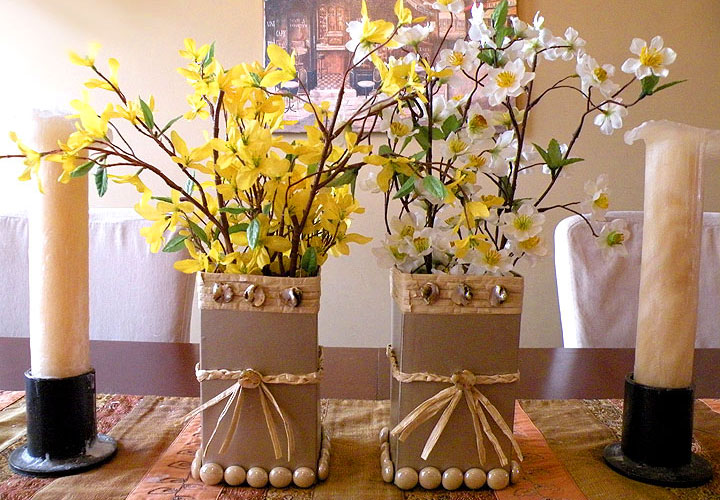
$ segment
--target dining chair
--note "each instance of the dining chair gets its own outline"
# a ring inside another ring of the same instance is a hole
[[[564,347],[593,347],[634,348],[635,343],[638,303],[643,226],[643,213],[638,211],[607,212],[607,220],[624,219],[631,235],[625,243],[628,253],[626,257],[615,255],[605,257],[597,245],[587,225],[580,216],[567,217],[558,224],[555,231],[555,263],[558,295]],[[709,348],[720,348],[720,238],[720,213],[705,213],[703,223],[700,269],[698,315],[696,347]],[[594,222],[593,226],[598,233],[603,223]]]
[[[151,253],[139,230],[149,223],[131,209],[90,209],[89,230],[90,317],[90,338],[96,340],[152,341],[163,342],[189,342],[194,276],[181,273],[173,268],[174,261],[182,257],[176,253]],[[28,263],[28,219],[24,213],[0,214],[0,260],[3,264],[3,276],[0,282],[0,336],[27,337],[29,333]]]

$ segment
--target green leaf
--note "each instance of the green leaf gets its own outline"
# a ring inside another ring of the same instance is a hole
[[[75,178],[82,177],[88,174],[88,173],[95,163],[95,162],[91,160],[77,167],[70,173],[70,177]]]
[[[262,213],[266,215],[269,215],[271,211],[272,206],[269,202],[262,207]]]
[[[378,151],[379,155],[388,156],[390,156],[394,154],[392,149],[386,144],[384,144],[379,147]]]
[[[254,72],[250,72],[251,80],[252,78],[253,82],[256,86],[260,86],[262,79],[258,74]]]
[[[317,250],[313,247],[309,247],[303,255],[301,261],[301,268],[306,271],[309,276],[315,276],[317,272],[318,267],[317,262]]]
[[[411,156],[414,160],[419,161],[422,159],[426,156],[427,152],[426,150],[423,150]]]
[[[421,126],[418,133],[414,137],[416,141],[421,148],[421,149],[426,150],[429,148],[428,133],[428,128],[424,126]]]
[[[655,88],[659,82],[660,78],[654,75],[649,75],[651,76],[646,77],[641,80],[642,88],[640,98],[651,95],[654,93]]]
[[[247,230],[247,236],[248,244],[251,249],[256,249],[259,243],[261,225],[260,221],[255,217],[249,224]]]
[[[354,168],[346,171],[331,181],[327,186],[332,187],[337,187],[352,183],[358,177],[359,168]]]
[[[413,175],[407,178],[407,179],[393,197],[393,199],[397,199],[406,196],[411,193],[414,189],[414,184],[416,179]]]
[[[155,196],[151,196],[151,199],[168,203],[173,203],[172,199],[169,197]]]
[[[184,241],[189,237],[186,235],[177,235],[171,239],[164,247],[162,251],[167,253],[171,253],[179,251],[185,248]]]
[[[149,106],[145,102],[142,98],[139,98],[140,103],[144,119],[144,122],[149,130],[152,130],[154,127],[154,120],[153,113]]]
[[[442,130],[444,134],[444,138],[447,138],[451,133],[456,131],[461,128],[462,124],[461,120],[457,116],[453,114],[446,118],[442,125]]]
[[[205,57],[202,62],[202,67],[204,68],[208,66],[212,61],[214,57],[215,49],[215,41],[213,41]]]
[[[315,174],[318,170],[318,165],[317,163],[313,163],[313,164],[307,166],[307,174],[310,175]]]
[[[106,168],[100,166],[95,172],[95,183],[97,192],[100,197],[104,196],[107,190],[108,186],[108,176]]]
[[[494,50],[489,50],[481,49],[478,54],[478,58],[483,62],[492,66],[496,66],[497,62],[496,59],[496,55]]]
[[[247,212],[248,209],[244,207],[224,207],[219,209],[219,212],[229,213],[235,215],[240,215],[246,212]]]
[[[662,90],[669,88],[678,84],[683,83],[687,81],[687,79],[683,80],[675,81],[656,87],[653,91],[653,95],[654,94]]]
[[[204,243],[209,246],[209,239],[207,235],[203,229],[196,223],[190,220],[188,220],[189,227],[194,235]]]
[[[406,137],[400,150],[400,153],[407,147],[412,140],[412,136],[407,136],[409,137]]]
[[[496,31],[501,27],[505,26],[507,20],[508,8],[508,4],[507,0],[503,0],[502,2],[495,7],[491,16],[492,26]]]
[[[435,140],[441,140],[445,139],[445,136],[442,130],[436,127],[433,127],[432,132],[432,139]]]
[[[585,160],[582,158],[576,157],[574,158],[570,158],[563,160],[563,166],[583,161]]]
[[[423,179],[423,184],[424,188],[428,191],[435,197],[440,199],[444,199],[447,194],[447,189],[441,180],[431,175],[427,176]]]
[[[169,121],[162,129],[160,133],[162,134],[164,133],[173,125],[180,119],[184,116],[183,115],[179,115],[181,116],[178,116]]]
[[[247,231],[249,224],[247,223],[241,223],[231,226],[230,226],[228,230],[229,234],[232,234],[240,232]]]

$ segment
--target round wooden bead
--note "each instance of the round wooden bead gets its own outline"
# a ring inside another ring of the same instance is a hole
[[[293,481],[296,486],[302,488],[307,488],[311,486],[315,483],[316,476],[314,471],[308,467],[299,467],[294,471],[293,476]]]
[[[487,474],[487,483],[490,488],[494,490],[498,490],[507,487],[509,483],[510,477],[509,473],[505,470],[500,468],[490,470]]]
[[[464,481],[466,486],[470,489],[477,489],[481,488],[485,484],[487,477],[486,473],[482,469],[476,468],[471,468],[466,471],[464,475]]]
[[[448,469],[443,472],[442,477],[442,486],[447,490],[453,490],[457,489],[462,486],[463,480],[463,472],[458,468],[453,467]]]
[[[329,474],[329,466],[327,462],[323,462],[318,465],[318,479],[322,481],[326,480],[328,478]]]
[[[409,467],[404,467],[396,471],[394,481],[395,485],[399,488],[403,490],[408,490],[414,488],[418,483],[418,473],[413,468]]]
[[[380,430],[379,437],[379,441],[380,443],[387,442],[389,439],[389,429],[388,427],[384,427]]]
[[[394,476],[394,466],[392,462],[387,463],[383,463],[381,471],[382,471],[382,477],[384,482],[389,483],[393,482]]]
[[[246,476],[246,480],[249,486],[256,488],[261,488],[266,486],[268,482],[268,474],[263,468],[259,467],[251,467],[247,472]]]
[[[438,469],[434,467],[425,467],[420,471],[418,475],[419,481],[420,486],[426,489],[434,489],[440,486],[442,479],[442,475]]]
[[[512,462],[511,460],[510,482],[514,484],[518,482],[521,476],[521,470],[520,466],[518,462],[513,460]]]
[[[215,485],[219,483],[223,478],[223,468],[219,465],[215,463],[205,463],[200,469],[200,478],[204,484],[209,485]]]
[[[200,480],[200,470],[202,465],[201,462],[200,458],[196,458],[192,461],[191,466],[191,476],[196,480]]]
[[[246,472],[244,468],[240,466],[236,465],[232,465],[227,468],[224,473],[224,477],[225,483],[231,486],[238,486],[244,483],[246,478]]]
[[[284,467],[274,467],[270,472],[269,477],[269,481],[272,486],[276,488],[284,488],[290,485],[293,479],[293,473],[288,469]]]

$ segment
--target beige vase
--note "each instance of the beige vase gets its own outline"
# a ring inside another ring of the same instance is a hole
[[[250,486],[287,486],[289,473],[295,486],[307,486],[327,476],[327,457],[318,466],[322,442],[320,420],[318,383],[322,373],[322,355],[318,347],[317,324],[320,296],[320,278],[288,278],[242,275],[202,273],[198,275],[197,287],[201,321],[200,359],[198,378],[201,382],[202,422],[202,444],[199,454],[201,463],[195,465],[215,464],[225,471],[232,466],[241,467]]]
[[[439,485],[430,477],[457,468],[463,473],[472,469],[477,477],[487,473],[490,487],[504,487],[500,475],[509,477],[520,450],[511,438],[518,376],[518,351],[523,289],[523,277],[460,276],[406,274],[393,269],[391,277],[393,302],[392,344],[387,350],[393,366],[389,452],[394,468],[393,480],[401,487],[411,486],[414,476],[411,469],[420,474],[420,485],[427,488],[442,486],[452,490],[457,486],[457,470]],[[464,477],[466,487],[477,487],[478,479]],[[383,477],[390,480],[389,470]],[[426,475],[421,472],[431,467]]]

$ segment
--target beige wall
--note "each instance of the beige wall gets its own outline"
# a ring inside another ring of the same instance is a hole
[[[169,119],[183,110],[186,85],[174,69],[183,63],[177,53],[187,35],[203,42],[216,41],[218,57],[228,65],[262,56],[262,0],[182,1],[0,0],[0,47],[3,52],[3,76],[0,80],[0,95],[4,96],[0,120],[0,152],[12,148],[5,131],[23,128],[23,119],[33,107],[59,107],[78,96],[80,87],[88,75],[85,69],[68,64],[66,50],[82,51],[89,41],[100,41],[104,47],[99,60],[115,56],[121,63],[120,81],[130,96],[155,94],[158,116]],[[631,127],[647,119],[666,118],[699,126],[720,128],[720,95],[714,83],[720,80],[720,65],[714,49],[720,45],[720,35],[715,28],[720,17],[720,3],[713,0],[674,1],[572,0],[520,0],[521,15],[528,19],[540,8],[551,28],[560,35],[568,25],[574,26],[588,42],[587,50],[599,60],[621,66],[633,35],[648,39],[659,32],[678,53],[678,60],[671,68],[671,76],[691,80],[650,100],[632,111],[626,123]],[[319,338],[324,345],[381,346],[388,341],[389,307],[387,273],[376,267],[369,246],[354,248],[350,258],[330,260],[323,270],[324,290]],[[565,201],[581,197],[583,180],[602,171],[609,173],[613,189],[613,209],[640,209],[642,205],[643,151],[641,146],[626,147],[620,133],[605,138],[590,124],[577,150],[588,161],[575,167],[576,174],[561,185],[552,199]],[[556,346],[562,344],[551,257],[531,269],[525,269],[527,291],[522,338],[524,346]],[[540,108],[532,125],[534,142],[546,143],[552,136],[562,140],[572,126],[573,97],[559,93]],[[7,163],[0,164],[0,209],[22,208],[34,186],[14,181],[21,167]],[[381,203],[363,192],[360,199],[369,209],[354,227],[362,233],[381,238]],[[130,206],[135,203],[134,191],[114,185],[104,199],[91,198],[92,206]],[[716,165],[707,173],[705,209],[720,211],[720,196]],[[571,64],[559,64],[559,73],[538,78],[546,86],[554,75],[573,70]],[[545,179],[529,176],[526,180],[537,189]],[[199,132],[181,124],[180,130],[191,137]],[[555,214],[553,223],[565,214]]]

